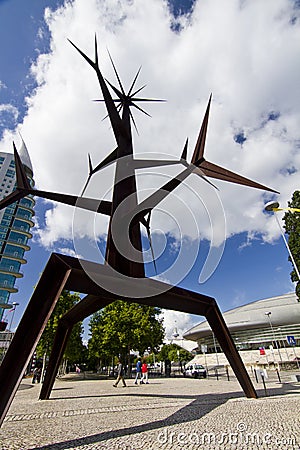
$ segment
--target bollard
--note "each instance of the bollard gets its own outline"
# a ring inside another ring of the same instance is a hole
[[[265,374],[261,373],[261,376],[264,388],[265,394],[265,396],[268,396],[266,388],[265,379],[264,375]]]
[[[229,373],[228,366],[226,366],[226,370],[227,380],[230,381]]]
[[[275,368],[279,382],[281,383],[281,379],[280,374],[278,368]]]

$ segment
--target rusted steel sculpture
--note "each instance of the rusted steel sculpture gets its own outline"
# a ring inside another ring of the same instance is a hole
[[[110,216],[104,265],[54,253],[51,256],[30,301],[0,368],[0,423],[2,423],[37,343],[63,289],[73,290],[87,295],[61,318],[57,331],[45,378],[40,395],[40,399],[48,399],[50,395],[60,361],[73,325],[112,302],[122,297],[103,287],[103,279],[106,286],[119,285],[125,292],[137,292],[136,296],[123,296],[124,300],[169,309],[205,316],[208,321],[238,380],[247,397],[256,398],[256,393],[248,374],[238,353],[215,300],[211,297],[176,287],[145,277],[140,225],[145,226],[150,241],[150,217],[152,210],[190,174],[195,173],[207,181],[206,176],[265,190],[275,191],[205,160],[204,151],[211,99],[210,97],[191,162],[187,163],[187,142],[184,147],[180,161],[168,160],[146,160],[134,158],[131,130],[131,121],[136,127],[130,108],[134,107],[147,114],[136,102],[161,101],[137,97],[141,89],[134,91],[134,87],[139,71],[135,77],[129,92],[125,93],[113,62],[113,66],[119,85],[118,89],[104,79],[98,65],[97,42],[95,38],[95,62],[72,44],[95,71],[98,79],[116,142],[116,149],[94,168],[89,157],[89,175],[84,191],[92,175],[114,162],[116,166],[112,201],[107,201],[36,190],[30,187],[22,163],[14,145],[17,183],[15,191],[0,202],[1,209],[29,194],[63,203]],[[160,166],[171,164],[184,164],[184,170],[153,194],[138,204],[135,170],[141,168]],[[117,98],[112,98],[108,86],[114,91]]]

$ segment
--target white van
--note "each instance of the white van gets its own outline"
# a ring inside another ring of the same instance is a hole
[[[207,372],[204,366],[200,364],[188,364],[185,366],[184,375],[184,376],[188,377],[201,378],[206,378],[207,376]]]

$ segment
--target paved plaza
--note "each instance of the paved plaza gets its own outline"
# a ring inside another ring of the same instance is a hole
[[[127,387],[113,387],[113,380],[92,379],[90,375],[69,375],[56,381],[50,400],[38,401],[40,385],[31,383],[31,378],[23,380],[0,431],[0,450],[59,449],[107,449],[111,450],[184,449],[300,449],[300,383],[292,380],[290,373],[281,374],[281,384],[274,373],[267,381],[267,398],[262,384],[253,380],[259,396],[258,400],[245,398],[237,381],[232,376],[229,380],[223,375],[218,381],[214,376],[207,379],[164,378],[150,379],[149,385],[135,385],[133,380],[127,380]]]

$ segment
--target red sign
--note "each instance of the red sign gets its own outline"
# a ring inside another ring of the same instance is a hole
[[[260,349],[259,347],[260,355],[265,355],[266,353],[265,352],[265,348],[264,347],[260,347]]]

